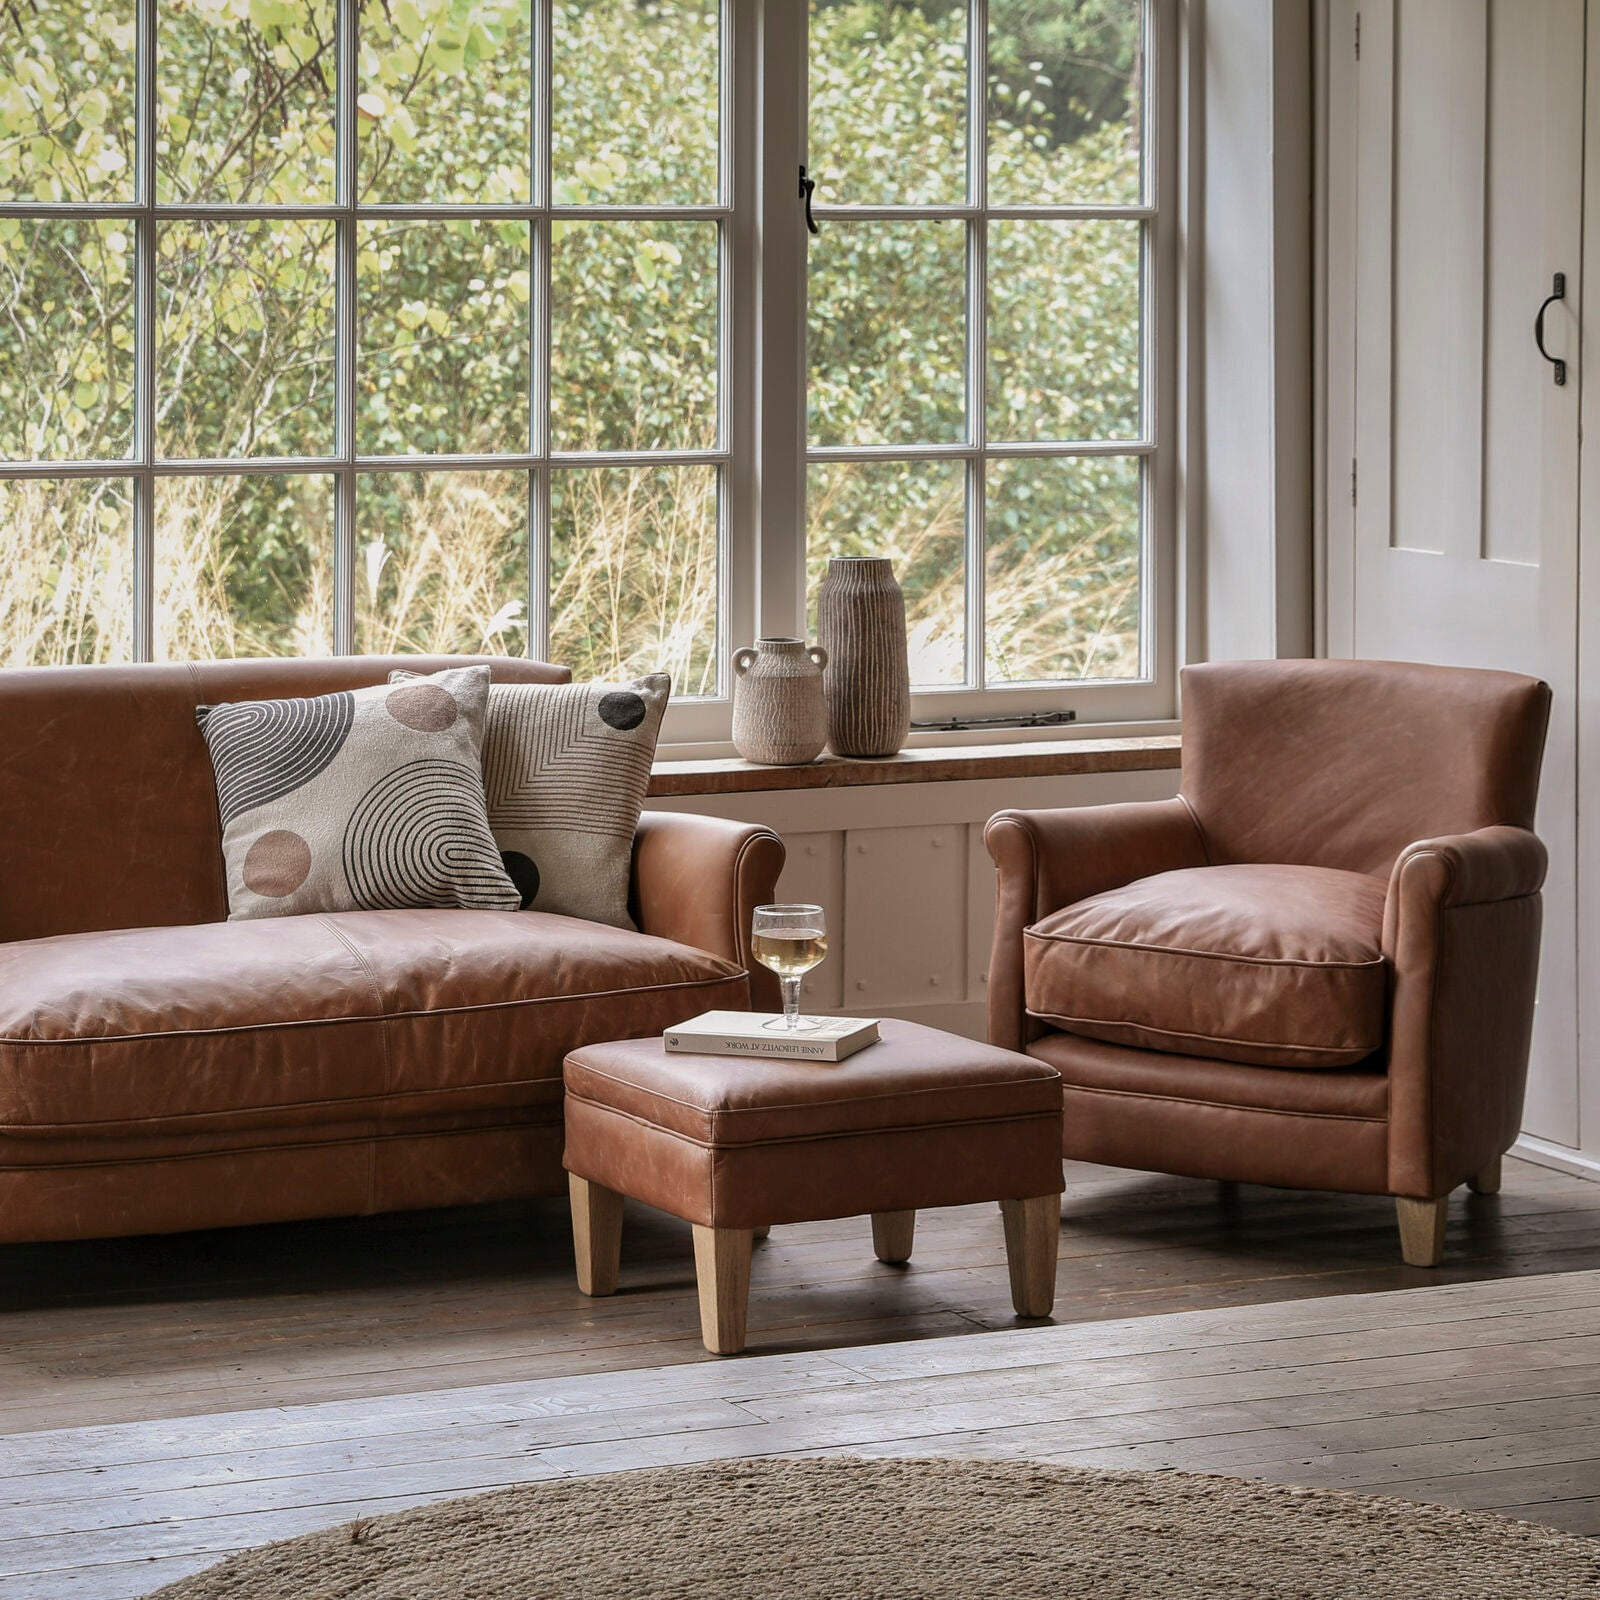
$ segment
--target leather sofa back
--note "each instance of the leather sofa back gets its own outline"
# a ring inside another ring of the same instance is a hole
[[[391,670],[436,671],[452,665],[489,664],[497,681],[567,682],[568,669],[515,658],[405,656],[22,669],[0,674],[0,942],[128,927],[185,925],[226,919],[226,897],[216,796],[210,762],[194,716],[195,706],[222,701],[314,695],[382,683]]]
[[[1276,863],[1322,866],[1386,876],[1402,848],[1413,841],[1503,824],[1532,829],[1550,700],[1549,687],[1536,679],[1499,671],[1368,661],[1280,660],[1194,665],[1182,672],[1183,760],[1182,793],[1196,815],[1211,864]]]

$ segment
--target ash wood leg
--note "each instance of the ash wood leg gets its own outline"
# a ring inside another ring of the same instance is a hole
[[[745,1344],[753,1230],[692,1226],[703,1343],[709,1352],[725,1356],[740,1353]]]
[[[606,1296],[615,1293],[619,1272],[624,1196],[569,1172],[569,1190],[578,1286],[583,1294],[591,1296]]]
[[[1021,1200],[1008,1200],[1001,1202],[1012,1297],[1017,1316],[1046,1318],[1051,1312],[1054,1302],[1060,1223],[1060,1197],[1054,1194]]]
[[[912,1254],[916,1214],[915,1210],[871,1213],[871,1221],[875,1255],[879,1261],[889,1264],[904,1264]]]
[[[1496,1157],[1494,1161],[1468,1180],[1468,1185],[1472,1192],[1484,1195],[1498,1194],[1501,1190],[1502,1178],[1502,1157]]]
[[[1440,1264],[1443,1252],[1448,1205],[1448,1196],[1432,1200],[1421,1200],[1404,1197],[1396,1197],[1396,1207],[1403,1259],[1409,1266],[1432,1267]]]

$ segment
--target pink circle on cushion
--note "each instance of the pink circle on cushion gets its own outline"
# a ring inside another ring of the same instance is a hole
[[[242,871],[244,886],[262,897],[281,898],[291,894],[305,882],[310,872],[312,860],[311,848],[304,838],[290,830],[273,830],[262,835],[252,843],[246,855]]]
[[[458,704],[448,691],[436,685],[424,684],[410,684],[388,693],[384,703],[389,714],[402,725],[418,731],[439,732],[452,726],[458,715]]]

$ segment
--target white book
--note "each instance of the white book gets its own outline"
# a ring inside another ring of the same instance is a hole
[[[730,1011],[709,1011],[663,1032],[664,1045],[668,1052],[747,1057],[771,1057],[839,1062],[880,1039],[878,1019],[801,1016],[801,1028],[786,1030],[781,1015]]]

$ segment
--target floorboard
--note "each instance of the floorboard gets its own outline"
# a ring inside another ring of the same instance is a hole
[[[236,1548],[475,1490],[640,1467],[766,1454],[1026,1456],[1074,1464],[1210,1471],[1496,1510],[1593,1533],[1600,1499],[1600,1330],[1600,1269],[1566,1274],[1080,1324],[1044,1325],[912,1343],[649,1369],[22,1433],[0,1443],[0,1591],[10,1600],[126,1600]]]
[[[909,1266],[876,1263],[865,1218],[781,1228],[756,1253],[748,1357],[717,1361],[701,1349],[688,1228],[642,1207],[628,1209],[621,1294],[588,1302],[575,1287],[562,1201],[99,1243],[0,1247],[0,1593],[8,1600],[126,1600],[237,1548],[363,1515],[508,1483],[761,1453],[1028,1455],[1081,1464],[1215,1471],[1493,1509],[1600,1535],[1600,1185],[1510,1161],[1502,1194],[1454,1200],[1444,1266],[1432,1272],[1401,1264],[1387,1200],[1256,1189],[1069,1164],[1055,1322],[1020,1328],[1011,1312],[999,1213],[985,1206],[922,1213]]]

